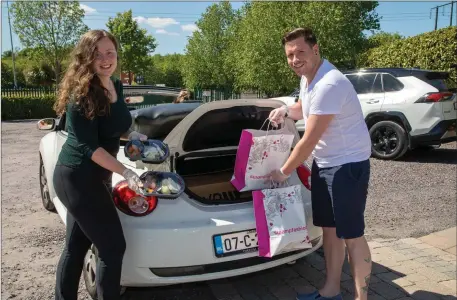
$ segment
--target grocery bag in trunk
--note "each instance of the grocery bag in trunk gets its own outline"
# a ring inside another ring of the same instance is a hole
[[[312,246],[309,237],[306,219],[305,207],[301,193],[301,185],[293,185],[293,186],[271,189],[265,189],[253,192],[253,200],[254,210],[258,240],[259,256],[264,257],[272,257],[279,254],[291,251],[311,248]]]
[[[236,189],[240,192],[264,189],[269,187],[269,175],[272,171],[280,169],[286,161],[290,154],[292,145],[294,138],[294,134],[287,131],[285,127],[277,130],[259,130],[247,129],[243,130],[241,136],[237,152],[233,176],[231,182]]]

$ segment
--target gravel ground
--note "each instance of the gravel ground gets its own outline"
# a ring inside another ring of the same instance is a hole
[[[33,121],[19,121],[17,122],[2,122],[2,292],[2,299],[53,299],[55,267],[63,245],[64,237],[64,226],[56,214],[46,212],[42,207],[39,189],[38,170],[39,166],[38,153],[39,140],[45,133],[37,130]],[[455,143],[430,151],[415,151],[408,154],[400,161],[383,161],[372,159],[372,176],[366,214],[367,234],[369,238],[380,237],[390,237],[394,238],[415,237],[456,225],[456,197],[457,151]],[[161,288],[145,290],[127,291],[125,299],[205,299],[209,291],[205,284],[181,286],[177,288]],[[81,291],[79,299],[89,299],[81,284]]]

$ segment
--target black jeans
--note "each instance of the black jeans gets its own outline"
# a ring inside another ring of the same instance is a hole
[[[57,196],[67,209],[66,242],[57,267],[55,294],[55,300],[76,300],[79,282],[86,252],[93,243],[98,251],[98,259],[96,277],[96,281],[99,300],[114,300],[120,299],[120,278],[123,258],[126,247],[126,243],[120,221],[109,190],[107,186],[112,174],[104,170],[91,166],[75,169],[64,166],[56,165],[53,180]]]

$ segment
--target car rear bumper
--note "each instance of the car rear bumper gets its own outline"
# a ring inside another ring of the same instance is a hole
[[[418,146],[433,145],[437,145],[457,141],[456,127],[457,127],[457,119],[452,119],[450,120],[444,120],[440,122],[429,132],[425,134],[416,135],[414,136],[410,136],[411,142],[411,148],[414,148]]]
[[[254,249],[250,252],[236,254],[228,256],[217,257],[215,244],[212,238],[216,235],[252,230],[256,228],[252,204],[248,203],[241,206],[248,207],[248,209],[233,210],[226,214],[219,212],[212,212],[205,218],[197,218],[185,221],[175,218],[168,218],[159,222],[154,221],[155,211],[150,216],[150,222],[120,214],[123,229],[127,247],[123,262],[123,268],[121,281],[123,286],[151,286],[209,280],[245,274],[262,270],[273,267],[298,259],[311,253],[321,246],[322,229],[313,225],[311,203],[305,204],[308,234],[310,239],[313,243],[313,248],[301,252],[291,253],[280,258],[267,259],[258,257],[258,251]]]
[[[160,286],[185,283],[203,281],[213,280],[253,273],[282,265],[299,259],[312,253],[321,247],[323,242],[322,235],[312,241],[313,247],[304,251],[290,252],[271,258],[263,258],[254,256],[233,261],[212,263],[200,265],[190,265],[185,267],[171,268],[158,268],[136,267],[124,260],[122,272],[121,285],[128,287],[143,287]]]

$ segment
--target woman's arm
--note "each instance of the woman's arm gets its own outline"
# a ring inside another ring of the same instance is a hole
[[[98,119],[96,115],[92,121],[86,117],[83,111],[78,109],[75,105],[71,105],[69,109],[70,113],[71,113],[70,124],[78,142],[78,146],[84,155],[99,165],[108,170],[122,175],[126,167],[106,151],[106,150],[99,146],[98,131]]]
[[[104,149],[102,147],[98,147],[93,153],[91,159],[96,163],[102,167],[113,172],[123,175],[123,173],[126,169],[126,167],[110,154]]]

